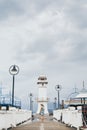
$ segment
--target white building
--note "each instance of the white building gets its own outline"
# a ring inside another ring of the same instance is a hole
[[[38,88],[38,96],[37,100],[38,104],[38,108],[37,113],[40,113],[41,106],[44,106],[44,114],[48,114],[48,110],[47,105],[48,101],[47,94],[47,88],[46,84],[48,84],[47,79],[45,76],[40,76],[38,79],[37,85],[38,84],[39,85]]]

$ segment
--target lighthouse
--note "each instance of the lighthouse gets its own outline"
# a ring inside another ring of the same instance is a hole
[[[48,101],[47,94],[47,86],[46,85],[48,84],[46,76],[40,76],[38,79],[37,85],[38,84],[39,85],[38,88],[38,96],[37,101],[38,105],[37,114],[41,113],[40,112],[41,106],[44,106],[44,114],[48,114],[48,110],[47,105]]]

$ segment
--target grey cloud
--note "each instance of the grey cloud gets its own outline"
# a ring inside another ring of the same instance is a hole
[[[80,0],[79,2],[75,0],[71,1],[68,1],[63,11],[64,11],[65,14],[67,19],[68,20],[77,27],[81,28],[85,28],[86,27],[87,29],[87,16],[86,18],[87,10],[87,1],[86,0],[82,1]]]
[[[72,33],[67,36],[67,31],[66,34],[65,38],[62,37],[62,33],[60,36],[62,38],[59,38],[55,39],[59,41],[55,41],[53,37],[50,34],[46,36],[43,36],[32,42],[30,46],[27,42],[25,49],[21,50],[23,49],[20,47],[20,51],[18,51],[17,56],[18,60],[21,60],[28,61],[28,59],[32,60],[36,59],[39,55],[41,55],[45,57],[44,61],[48,66],[51,65],[53,64],[51,63],[55,63],[57,67],[60,61],[60,64],[67,63],[76,63],[76,64],[83,61],[85,62],[86,60],[87,52],[86,54],[87,47],[86,43],[82,43],[86,41],[84,41],[84,36],[83,38],[82,34],[76,34],[72,35],[74,34]],[[69,42],[68,40],[69,38]]]
[[[47,7],[50,2],[50,0],[46,1],[42,1],[38,0],[37,1],[31,0],[33,1],[27,0],[23,1],[25,0],[7,0],[9,1],[5,0],[1,0],[3,1],[0,1],[0,19],[2,19],[6,18],[10,16],[19,15],[17,16],[23,15],[27,15],[29,17],[33,17],[34,16],[41,11]]]
[[[87,44],[85,43],[78,43],[74,49],[73,50],[72,56],[70,61],[73,61],[75,63],[83,63],[83,64],[87,63]]]
[[[62,7],[64,4],[64,0],[61,1],[63,2],[58,1],[60,0],[54,2],[53,0],[43,0],[45,1],[37,0],[31,0],[33,1],[29,0],[24,0],[26,1],[22,0],[7,0],[9,1],[5,0],[1,0],[0,3],[0,17],[3,18],[10,17],[8,16],[14,15],[18,15],[18,16],[22,15],[26,15],[27,17],[31,17],[31,18],[35,16],[35,17],[39,14],[45,10],[49,9],[52,10],[56,5],[56,10],[58,7],[58,9]]]
[[[8,0],[4,0],[0,2],[0,19],[5,19],[10,16],[18,15],[22,13],[23,13],[23,11],[20,5],[15,1],[10,0],[6,1]]]
[[[42,44],[35,44],[35,45],[31,47],[27,46],[25,50],[23,50],[19,49],[21,50],[17,52],[17,56],[15,58],[22,61],[26,61],[27,62],[29,60],[34,60],[38,58],[39,55],[39,57],[44,55],[45,56],[46,56],[48,52],[47,50],[48,48],[50,52],[51,51],[50,47],[46,46]]]

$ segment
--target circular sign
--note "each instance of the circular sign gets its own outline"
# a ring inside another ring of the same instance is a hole
[[[19,72],[19,67],[16,65],[12,65],[9,69],[10,74],[13,75],[17,75]]]
[[[62,87],[60,86],[62,85],[56,85],[55,87],[56,91],[60,91]]]

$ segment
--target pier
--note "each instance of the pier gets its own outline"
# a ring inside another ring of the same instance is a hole
[[[58,85],[57,84],[56,89],[58,93],[58,107],[57,109],[53,109],[52,112],[49,111],[48,106],[49,98],[47,95],[47,86],[46,86],[48,83],[46,76],[41,75],[38,79],[37,83],[38,85],[38,96],[36,99],[38,107],[37,106],[36,112],[33,111],[32,104],[33,100],[32,99],[32,93],[30,93],[30,110],[27,110],[21,109],[21,104],[20,100],[16,100],[18,99],[14,97],[14,91],[13,93],[13,97],[11,94],[11,97],[7,96],[7,97],[1,93],[0,104],[0,130],[75,130],[75,129],[79,130],[85,128],[87,128],[87,104],[86,106],[87,92],[84,86],[80,93],[71,100],[71,98],[70,97],[69,102],[66,101],[65,103],[62,99],[62,104],[60,104],[59,97],[60,85]],[[56,105],[56,97],[55,99],[55,107]],[[16,72],[15,68],[11,70],[13,71],[14,69]],[[66,102],[69,103],[67,104],[66,104]]]
[[[37,115],[34,120],[30,122],[26,122],[26,123],[16,127],[17,128],[13,128],[10,130],[75,130],[75,128],[68,127],[64,124],[55,120],[54,120],[52,116],[46,116],[44,120],[43,121],[39,118],[37,118]]]

